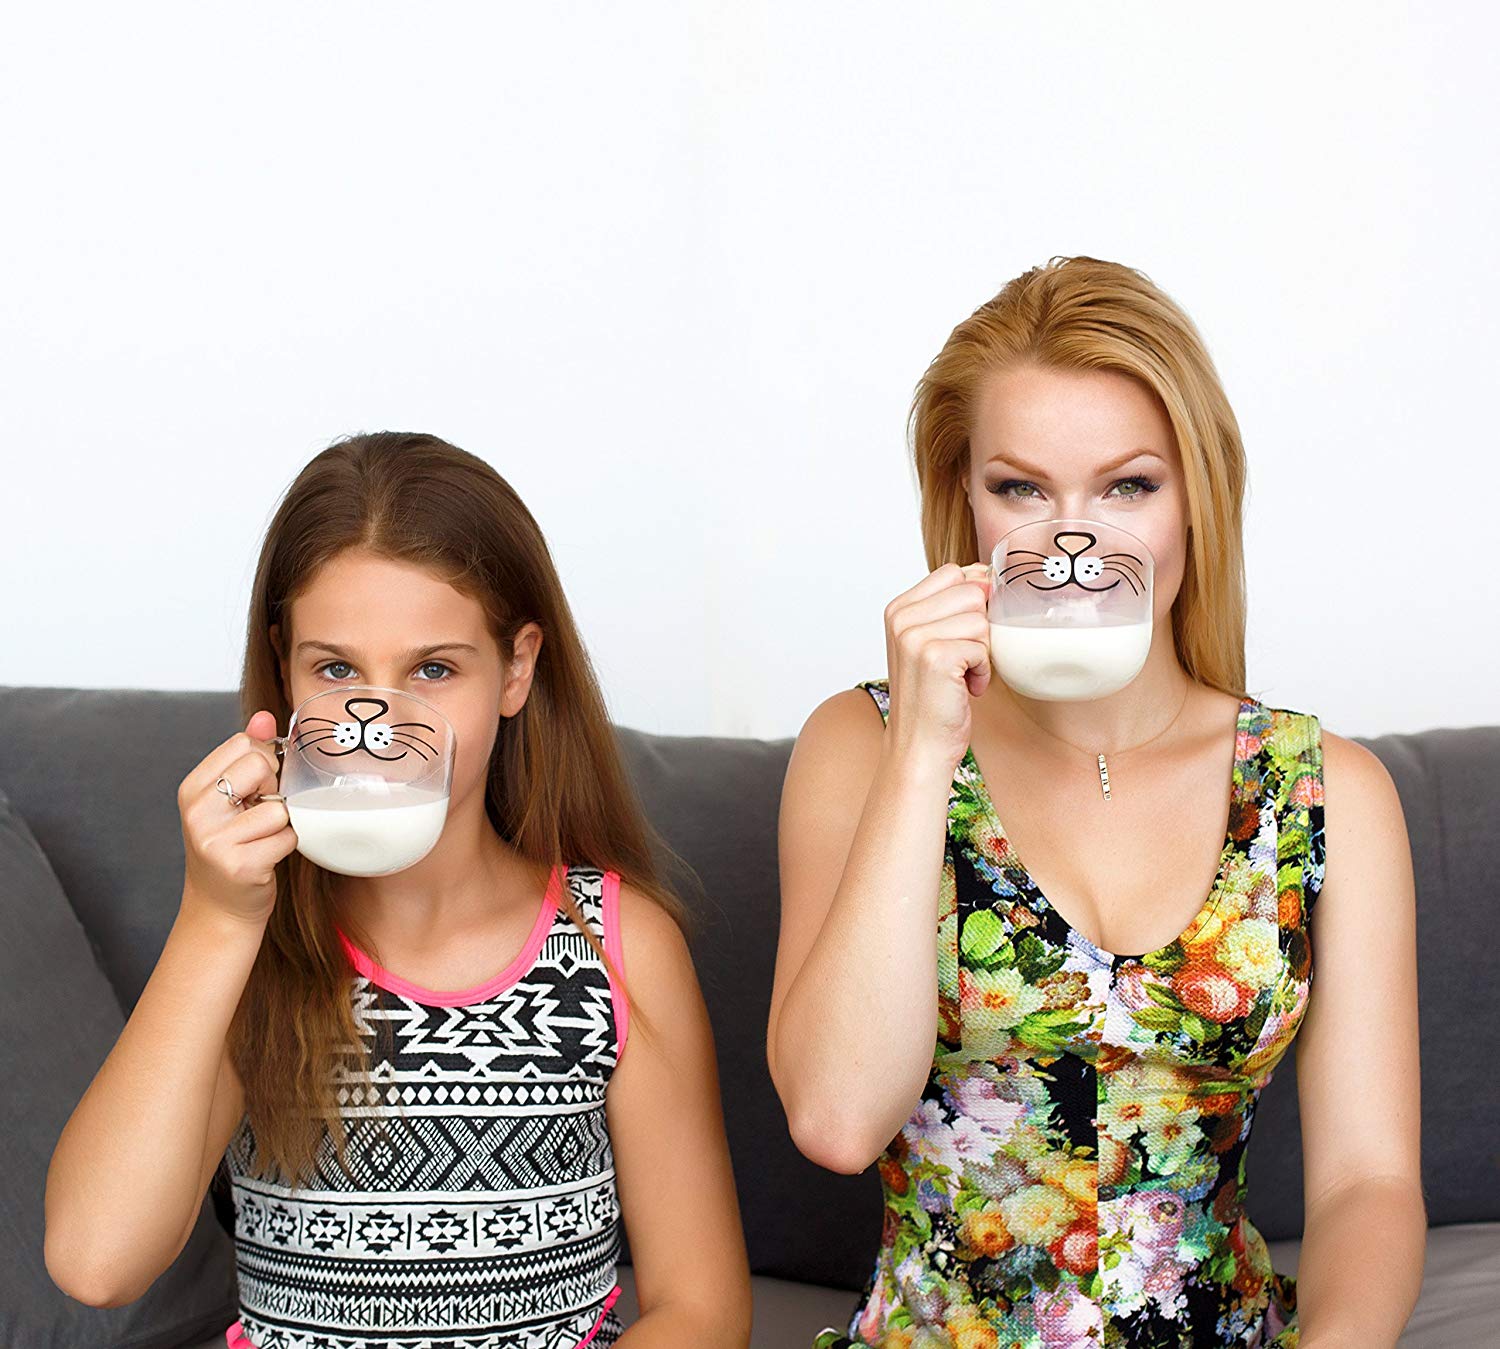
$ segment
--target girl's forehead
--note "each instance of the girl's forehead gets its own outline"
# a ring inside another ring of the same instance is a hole
[[[386,625],[396,622],[427,627],[463,625],[471,635],[482,627],[484,607],[474,595],[457,587],[433,569],[412,563],[370,556],[347,558],[342,555],[320,566],[298,587],[286,606],[301,626],[326,618],[370,614]]]

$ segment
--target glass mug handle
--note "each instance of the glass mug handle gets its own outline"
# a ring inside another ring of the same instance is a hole
[[[284,756],[290,737],[278,735],[270,738],[269,742],[273,745],[278,756]],[[263,801],[272,800],[285,802],[285,796],[277,791],[272,793],[257,793],[254,799],[255,803]]]

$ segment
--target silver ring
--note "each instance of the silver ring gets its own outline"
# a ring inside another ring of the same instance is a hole
[[[236,794],[231,784],[221,775],[215,781],[215,787],[230,800],[232,804],[238,807],[242,804],[243,798]]]

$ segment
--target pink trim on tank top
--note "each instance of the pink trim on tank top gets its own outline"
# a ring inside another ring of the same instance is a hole
[[[370,981],[391,992],[426,1005],[443,1006],[460,1006],[484,1001],[514,984],[531,968],[552,925],[561,891],[563,876],[561,868],[555,864],[551,871],[541,907],[523,948],[509,964],[493,978],[474,988],[455,991],[440,991],[423,988],[385,969],[355,945],[339,929],[339,937],[355,969]]]
[[[605,871],[602,895],[602,913],[605,948],[622,980],[624,975],[624,964],[620,925],[620,893],[621,877],[617,871]],[[623,1054],[628,1034],[629,1008],[622,988],[612,973],[609,977],[611,998],[617,1029],[616,1068]]]
[[[621,1291],[620,1285],[616,1284],[606,1297],[599,1315],[593,1327],[585,1338],[579,1342],[575,1349],[583,1349],[594,1340],[611,1308],[620,1295]]]
[[[244,1333],[242,1321],[238,1319],[226,1329],[225,1336],[228,1349],[255,1349],[254,1345]]]

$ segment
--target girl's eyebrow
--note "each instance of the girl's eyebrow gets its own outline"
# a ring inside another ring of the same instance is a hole
[[[1147,448],[1142,447],[1132,450],[1110,462],[1099,467],[1096,471],[1096,476],[1102,476],[1142,456],[1161,460],[1162,456]],[[1005,462],[1025,473],[1038,478],[1045,478],[1047,474],[1045,469],[1025,464],[1020,460],[1007,456],[1001,452],[991,456],[989,462]]]
[[[397,657],[399,663],[403,664],[416,661],[441,651],[458,651],[478,655],[478,649],[470,644],[459,642],[447,642],[416,648]],[[299,656],[310,650],[321,650],[338,657],[349,657],[355,654],[334,644],[323,641],[309,639],[298,643],[296,651]]]

